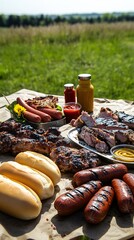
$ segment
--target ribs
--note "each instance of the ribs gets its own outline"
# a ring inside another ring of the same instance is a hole
[[[9,121],[7,121],[3,123],[0,123],[0,152],[3,153],[7,153],[9,152],[15,155],[20,152],[25,151],[33,151],[44,154],[49,154],[52,148],[58,146],[63,145],[70,146],[70,141],[61,135],[60,131],[55,127],[49,128],[47,131],[43,129],[34,129],[32,126],[28,125],[20,124],[17,123],[13,120]]]
[[[99,139],[98,136],[99,136],[98,131],[94,130],[96,131],[93,130],[96,128],[88,128],[87,126],[83,126],[80,131],[80,133],[78,133],[78,138],[81,139],[88,145],[95,148],[98,151],[102,153],[107,153],[109,150],[108,144],[104,141]]]

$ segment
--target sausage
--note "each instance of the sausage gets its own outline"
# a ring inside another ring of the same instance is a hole
[[[40,116],[42,121],[43,122],[47,122],[51,121],[51,116],[47,114],[33,108],[27,104],[24,100],[19,97],[17,99],[17,103],[24,107],[26,110],[30,112]]]
[[[26,120],[37,123],[41,122],[41,117],[38,115],[33,113],[26,110],[26,111],[23,112],[23,115]]]
[[[125,213],[130,213],[134,211],[134,197],[130,188],[129,187],[123,180],[119,179],[113,179],[112,182],[112,187],[114,188],[115,194],[117,200],[117,204],[120,211],[120,212]]]
[[[123,177],[123,179],[127,184],[130,188],[134,196],[134,174],[132,173],[126,173]]]
[[[112,187],[110,186],[105,186],[98,190],[98,191],[91,199],[87,205],[86,206],[84,210],[84,216],[86,220],[88,223],[97,224],[104,220],[109,210],[113,200],[114,196],[114,191]]]
[[[53,119],[60,120],[62,117],[62,112],[58,110],[54,109],[46,108],[39,108],[39,110],[50,115]]]
[[[128,171],[127,167],[123,164],[108,164],[110,165],[106,165],[93,168],[82,170],[74,174],[72,181],[74,186],[80,186],[80,185],[92,180],[99,180],[103,182],[108,182],[112,180],[114,178],[122,178],[123,175],[128,172]]]
[[[99,181],[91,181],[87,183],[82,185],[82,186],[75,188],[61,195],[55,200],[54,205],[55,209],[59,212],[57,213],[62,216],[66,216],[71,214],[75,212],[85,206],[94,194],[96,192],[102,187],[102,183]]]

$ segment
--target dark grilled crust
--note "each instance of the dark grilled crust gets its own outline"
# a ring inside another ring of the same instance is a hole
[[[91,152],[85,149],[76,149],[69,147],[64,146],[60,146],[55,148],[54,148],[51,150],[50,157],[58,166],[62,173],[63,172],[72,172],[74,173],[86,168],[99,166],[102,163],[97,155],[97,154]]]
[[[102,187],[102,183],[99,181],[91,181],[88,183],[84,184],[81,186],[73,189],[69,191],[64,194],[60,195],[56,200],[55,199],[54,206],[58,212],[58,214],[63,216],[72,214],[73,213],[77,211],[86,205],[93,195]]]
[[[99,223],[104,220],[109,210],[113,200],[114,196],[114,191],[112,187],[110,186],[105,186],[98,190],[98,191],[91,199],[84,210],[84,215],[87,222],[95,224]]]

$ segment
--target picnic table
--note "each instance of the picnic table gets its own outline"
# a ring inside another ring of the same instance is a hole
[[[61,218],[57,214],[57,212],[54,208],[54,201],[56,197],[61,193],[65,192],[67,188],[71,185],[72,174],[62,174],[61,180],[55,188],[55,193],[53,197],[49,199],[42,201],[42,210],[40,215],[37,219],[26,221],[20,220],[12,217],[0,212],[0,239],[11,239],[23,240],[27,239],[38,240],[58,240],[62,239],[67,240],[78,240],[82,236],[86,236],[90,239],[99,240],[117,240],[134,239],[134,214],[122,214],[118,212],[117,206],[113,205],[104,221],[99,224],[95,225],[91,225],[86,222],[83,216],[83,212],[79,211],[74,214],[70,216]],[[101,107],[109,107],[111,110],[124,111],[129,114],[134,115],[134,102],[126,101],[121,99],[119,100],[102,99],[94,98],[94,113],[97,114],[100,110]],[[25,99],[32,98],[36,96],[45,96],[45,94],[30,90],[26,89],[23,89],[8,96],[0,98],[0,121],[5,121],[11,117],[10,113],[5,106],[9,103],[6,102],[12,103],[19,96]],[[63,135],[66,136],[72,127],[68,123],[60,128]],[[2,154],[1,153],[0,158],[1,162],[5,161],[14,160],[14,156]],[[59,105],[63,106],[64,102],[64,96],[58,96],[59,101]],[[134,172],[134,169],[130,169],[131,172]]]

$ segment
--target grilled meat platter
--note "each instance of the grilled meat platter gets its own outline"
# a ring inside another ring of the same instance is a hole
[[[82,141],[88,145],[88,146],[92,147],[97,151],[101,153],[109,153],[111,147],[112,147],[118,144],[127,144],[134,145],[134,116],[126,114],[123,112],[116,112],[114,113],[111,109],[107,108],[101,108],[99,115],[96,117],[90,115],[86,112],[82,111],[80,117],[75,120],[72,120],[71,124],[74,127],[78,130],[78,138],[81,142]]]

